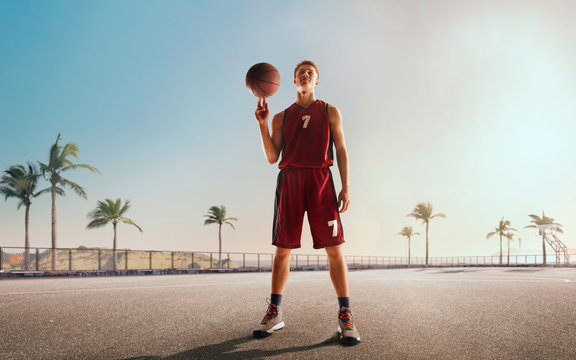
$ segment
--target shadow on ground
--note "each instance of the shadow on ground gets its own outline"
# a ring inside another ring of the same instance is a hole
[[[221,343],[203,346],[172,355],[166,357],[154,356],[144,356],[128,358],[123,360],[172,360],[195,359],[210,359],[233,360],[256,359],[264,359],[268,357],[313,350],[323,347],[339,345],[338,335],[336,334],[326,340],[316,344],[277,349],[271,349],[263,350],[259,349],[241,350],[237,351],[239,346],[255,341],[264,341],[255,339],[251,335],[226,341]]]
[[[531,273],[538,272],[542,270],[541,268],[516,268],[518,269],[513,269],[505,270],[505,272],[516,272],[527,273]]]
[[[464,273],[475,272],[479,270],[462,269],[458,269],[456,270],[442,270],[437,272],[437,274],[447,274]]]
[[[454,269],[434,268],[423,268],[416,271],[419,272],[428,272],[432,274],[445,274],[462,273],[467,272],[465,273],[478,271],[480,270],[467,268],[463,269]]]

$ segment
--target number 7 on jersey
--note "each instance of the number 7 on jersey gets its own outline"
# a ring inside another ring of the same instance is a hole
[[[302,116],[302,118],[303,122],[304,120],[303,128],[307,128],[309,121],[311,118],[311,116],[309,115],[306,115]]]

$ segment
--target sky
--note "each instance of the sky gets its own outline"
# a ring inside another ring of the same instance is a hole
[[[112,227],[86,231],[87,215],[100,200],[121,198],[133,203],[127,215],[143,228],[143,234],[127,224],[119,228],[118,247],[151,250],[217,251],[217,226],[203,226],[203,216],[212,205],[226,205],[229,217],[237,217],[236,230],[226,226],[223,232],[224,252],[274,252],[271,240],[275,183],[278,168],[266,162],[254,113],[258,100],[245,89],[244,76],[254,63],[267,62],[279,68],[281,87],[268,101],[272,113],[278,113],[295,101],[296,91],[292,81],[294,65],[305,58],[315,60],[321,72],[315,96],[341,109],[350,165],[351,206],[341,217],[346,241],[344,254],[358,255],[407,256],[407,241],[398,234],[405,225],[423,234],[424,225],[407,216],[419,202],[429,202],[447,218],[434,219],[430,227],[430,256],[483,256],[498,253],[498,238],[485,239],[504,216],[518,232],[524,254],[541,249],[541,241],[534,230],[524,229],[530,220],[527,214],[546,214],[562,224],[565,232],[560,237],[569,248],[576,248],[576,141],[576,51],[573,1],[451,1],[341,1],[239,1],[89,1],[85,0],[23,1],[0,1],[0,172],[12,165],[48,160],[48,150],[61,132],[62,143],[75,142],[80,150],[76,162],[96,166],[101,175],[82,169],[66,173],[68,178],[87,189],[87,201],[70,191],[57,199],[58,247],[112,247]],[[24,209],[17,210],[15,199],[0,200],[0,246],[24,246]],[[50,247],[50,195],[35,198],[31,208],[30,242],[33,247]],[[305,224],[300,253],[316,254]],[[412,256],[425,256],[424,236],[412,239]],[[337,167],[333,167],[337,189],[340,185]]]

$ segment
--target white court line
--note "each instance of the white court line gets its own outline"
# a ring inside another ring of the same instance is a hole
[[[218,286],[239,285],[243,286],[250,285],[262,285],[262,282],[251,282],[247,283],[235,282],[224,282],[222,283],[214,283],[178,285],[166,285],[150,286],[128,287],[102,288],[74,289],[60,290],[25,291],[0,292],[0,296],[5,295],[21,295],[44,294],[71,293],[102,291],[131,290],[178,288],[210,286]],[[409,278],[399,277],[397,278],[368,278],[354,279],[353,282],[372,281],[426,281],[449,282],[523,282],[554,283],[576,283],[576,281],[567,279],[547,278],[509,278],[505,279],[499,278],[468,279],[448,278]],[[298,282],[319,281],[319,279],[292,279],[290,283]]]
[[[259,285],[268,284],[268,282],[223,282],[221,283],[215,283],[175,285],[142,286],[128,287],[100,288],[76,289],[58,290],[24,291],[4,292],[0,292],[0,296],[5,295],[19,295],[42,294],[69,293],[83,292],[100,291],[130,290],[153,289],[176,288],[211,286],[220,286],[239,285],[243,286],[252,285]],[[296,282],[317,281],[316,279],[293,279],[292,283]]]
[[[508,278],[506,279],[498,278],[470,279],[444,278],[370,278],[362,280],[371,281],[441,281],[466,282],[568,282],[570,283],[575,281],[567,279],[547,278]]]
[[[86,292],[97,291],[104,291],[127,290],[154,289],[169,288],[199,287],[206,286],[244,285],[260,284],[262,283],[247,283],[229,282],[227,283],[215,283],[199,284],[177,285],[164,285],[152,286],[130,287],[104,288],[73,289],[63,290],[54,290],[32,291],[0,292],[0,296],[3,295],[11,295],[34,294],[41,294],[64,293]]]

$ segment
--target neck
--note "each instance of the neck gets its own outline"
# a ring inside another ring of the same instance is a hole
[[[297,99],[296,104],[301,105],[299,106],[307,107],[316,101],[314,91],[298,91],[297,94]]]

